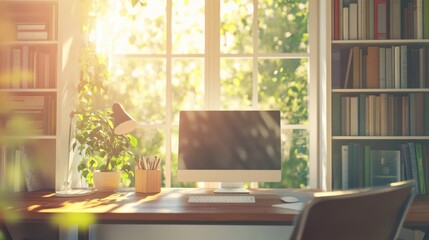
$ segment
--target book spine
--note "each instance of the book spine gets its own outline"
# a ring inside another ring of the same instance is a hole
[[[429,136],[429,103],[429,93],[424,93],[424,105],[423,103],[424,111],[424,125],[424,135]]]
[[[352,40],[357,40],[358,38],[358,4],[356,3],[350,3],[349,6],[349,39]]]
[[[44,31],[20,31],[18,32],[17,33],[17,40],[47,40],[48,38],[48,32]]]
[[[423,38],[425,39],[429,39],[429,2],[426,0],[423,4],[423,19],[424,17],[423,24]]]
[[[347,190],[349,187],[349,149],[348,145],[343,145],[342,147],[341,145],[342,158],[341,156],[342,164],[342,168],[341,166],[342,172],[342,188],[343,190]]]
[[[342,9],[343,15],[343,40],[349,40],[349,8],[347,7],[343,7],[343,11]]]
[[[415,145],[416,157],[417,162],[418,174],[419,190],[420,194],[426,194],[426,188],[425,184],[426,180],[425,179],[423,162],[422,147],[420,143],[416,143]]]
[[[400,45],[400,87],[403,88],[407,88],[408,86],[408,63],[407,65],[408,57],[408,48],[406,45],[402,45],[401,47]]]
[[[420,186],[418,174],[417,160],[416,153],[415,143],[411,142],[408,144],[409,149],[411,166],[412,178],[416,180],[417,186],[417,192],[420,193]]]
[[[416,30],[416,38],[418,39],[422,39],[423,37],[423,0],[416,0],[416,26],[415,24]]]
[[[371,149],[369,145],[366,145],[364,148],[364,158],[365,170],[365,174],[364,187],[370,187],[371,185],[371,177],[370,157],[370,153]]]
[[[366,103],[367,95],[363,93],[361,95],[360,93],[358,97],[359,99],[359,113],[358,111],[359,119],[359,135],[361,136],[365,136],[366,134],[366,121],[367,123],[366,116]]]

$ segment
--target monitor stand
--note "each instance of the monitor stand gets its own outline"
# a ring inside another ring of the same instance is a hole
[[[213,192],[220,194],[220,193],[231,194],[249,194],[249,190],[243,187],[243,182],[221,182],[221,184],[220,188],[217,189]]]

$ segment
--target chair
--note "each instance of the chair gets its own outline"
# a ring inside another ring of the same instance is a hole
[[[390,184],[390,186],[351,190],[349,191],[337,191],[316,193],[314,198],[308,202],[295,221],[295,228],[290,239],[297,240],[322,240],[326,239],[333,240],[337,239],[346,240],[361,239],[370,240],[392,240],[397,238],[409,208],[415,196],[415,181],[405,181]]]

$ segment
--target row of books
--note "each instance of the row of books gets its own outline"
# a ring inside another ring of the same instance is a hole
[[[332,57],[332,67],[340,66],[340,70],[337,69],[332,71],[332,86],[337,89],[342,88],[349,88],[353,89],[364,88],[386,89],[405,88],[429,88],[429,82],[429,50],[429,46],[416,46],[401,45],[389,47],[377,46],[360,47],[356,46],[349,49],[334,49]]]
[[[429,179],[429,144],[418,142],[404,142],[392,149],[377,149],[370,145],[366,145],[357,143],[350,143],[341,145],[341,181],[340,185],[342,189],[349,189],[365,187],[382,186],[394,182],[404,180],[415,179],[417,184],[417,193],[423,195],[428,193]]]
[[[32,150],[28,147],[23,145],[14,146],[0,145],[0,191],[20,192],[23,191],[35,191],[39,190],[43,188],[43,180],[36,171],[36,167],[33,161],[31,161],[29,152]]]
[[[333,40],[355,40],[378,39],[429,39],[429,2],[422,0],[334,0],[333,7],[334,18],[333,23]]]
[[[4,47],[0,49],[0,66],[1,78],[0,87],[3,88],[18,89],[51,88],[56,88],[56,71],[55,67],[56,57],[56,51],[55,47],[47,47],[22,45],[22,46]]]
[[[51,93],[46,95],[11,95],[3,98],[5,104],[2,110],[5,114],[0,117],[0,128],[5,135],[17,136],[51,135],[55,135],[56,131],[56,99]]]
[[[399,95],[383,93],[377,94],[367,94],[363,93],[356,96],[342,96],[338,94],[334,94],[332,99],[333,107],[333,134],[339,136],[429,136],[429,98],[429,93],[416,92],[416,93],[403,94]]]

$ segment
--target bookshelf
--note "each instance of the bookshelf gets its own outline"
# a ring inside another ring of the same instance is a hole
[[[418,183],[418,194],[424,195],[429,193],[429,113],[429,50],[429,2],[420,0],[331,0],[321,7],[326,9],[326,36],[322,40],[326,45],[326,83],[322,87],[326,92],[326,107],[327,131],[326,136],[327,188],[335,190],[381,185],[391,181],[415,178]]]
[[[55,189],[57,149],[57,126],[58,120],[57,113],[59,48],[58,37],[58,4],[57,0],[47,1],[23,0],[0,0],[1,24],[4,31],[0,40],[0,98],[2,103],[0,107],[0,191],[35,191],[41,189]]]

